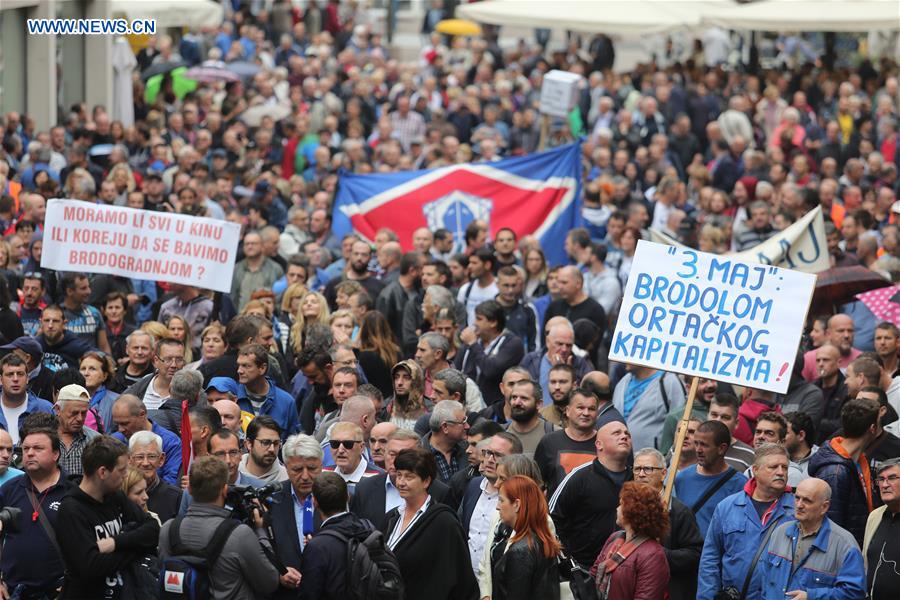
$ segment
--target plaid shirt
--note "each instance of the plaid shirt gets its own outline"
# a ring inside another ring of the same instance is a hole
[[[459,469],[458,459],[455,452],[451,455],[451,459],[449,463],[446,459],[445,455],[439,450],[431,446],[431,450],[435,458],[437,464],[438,478],[443,482],[448,482],[451,478]]]
[[[59,465],[63,471],[68,475],[74,475],[83,474],[82,459],[82,454],[85,447],[90,440],[83,429],[81,432],[74,437],[71,445],[67,447],[65,443],[60,439],[60,451]]]

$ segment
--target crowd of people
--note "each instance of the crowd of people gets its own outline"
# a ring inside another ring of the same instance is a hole
[[[889,599],[900,591],[900,332],[858,301],[812,316],[784,395],[700,378],[692,414],[682,419],[688,381],[678,374],[608,362],[608,344],[638,241],[657,231],[709,253],[750,249],[821,206],[832,267],[861,266],[891,281],[900,281],[897,64],[887,59],[846,68],[801,61],[792,68],[751,72],[722,65],[721,43],[679,60],[616,71],[610,38],[569,36],[566,48],[548,51],[545,34],[502,50],[496,27],[479,37],[444,38],[432,26],[453,11],[434,1],[424,23],[424,43],[417,61],[396,60],[355,2],[244,2],[226,1],[227,18],[217,30],[154,38],[136,57],[142,69],[176,61],[213,66],[239,61],[255,63],[259,71],[239,82],[203,83],[186,93],[166,74],[154,95],[135,77],[135,123],[126,127],[101,106],[73,105],[59,124],[43,132],[26,113],[0,115],[0,506],[22,509],[20,518],[1,516],[0,598],[182,598],[185,556],[203,557],[209,569],[198,576],[213,598],[362,598],[375,591],[358,586],[361,565],[376,571],[369,584],[411,600],[632,599]],[[332,231],[332,210],[340,172],[385,173],[523,155],[583,138],[583,224],[561,240],[570,262],[550,265],[533,233],[473,220],[459,239],[447,229],[419,229],[407,240],[385,226],[371,240]],[[222,219],[242,226],[230,293],[106,274],[57,272],[41,267],[46,201],[57,198]],[[579,102],[572,114],[541,132],[538,100],[542,76],[554,68],[582,75]]]

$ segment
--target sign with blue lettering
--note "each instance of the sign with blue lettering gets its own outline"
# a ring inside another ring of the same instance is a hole
[[[772,266],[742,262],[729,257],[640,240],[634,258],[612,342],[609,359],[781,393],[786,392],[816,279],[813,274]]]

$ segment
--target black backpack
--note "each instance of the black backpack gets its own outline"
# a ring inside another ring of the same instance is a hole
[[[320,535],[329,535],[345,543],[347,547],[346,599],[351,600],[404,600],[404,585],[398,561],[392,552],[386,547],[383,535],[379,530],[372,531],[363,541],[348,537],[332,529],[326,529],[319,532]]]
[[[225,518],[216,529],[209,543],[200,551],[191,550],[182,543],[180,529],[184,517],[180,516],[174,519],[169,531],[172,555],[161,561],[159,573],[159,598],[166,600],[207,600],[211,598],[211,589],[209,572],[218,559],[230,535],[241,522],[232,518]]]

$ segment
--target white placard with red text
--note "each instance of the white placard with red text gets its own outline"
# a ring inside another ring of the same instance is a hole
[[[239,224],[209,218],[104,205],[70,199],[51,199],[47,206],[41,267],[68,272],[100,273],[124,276],[139,279],[177,283],[225,292],[230,291],[240,232]]]

